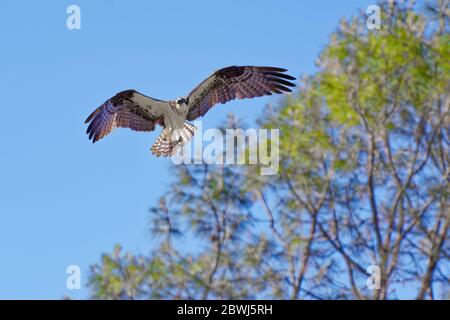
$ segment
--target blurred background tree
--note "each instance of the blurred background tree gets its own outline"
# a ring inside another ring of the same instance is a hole
[[[450,49],[448,0],[438,0],[417,10],[412,1],[382,3],[381,30],[367,30],[365,13],[350,20],[343,20],[318,59],[319,72],[302,78],[297,96],[289,97],[276,108],[267,107],[259,122],[260,127],[280,129],[280,169],[278,175],[261,176],[257,166],[180,165],[172,167],[176,177],[172,187],[151,210],[152,232],[160,240],[157,248],[148,256],[124,253],[118,244],[113,253],[103,255],[100,262],[92,266],[90,278],[92,298],[111,299],[341,299],[450,298],[449,292],[450,154]],[[379,273],[379,289],[367,285],[372,272]],[[225,127],[241,127],[231,115]]]

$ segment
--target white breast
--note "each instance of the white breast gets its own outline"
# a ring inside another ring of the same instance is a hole
[[[185,126],[184,125],[189,108],[186,104],[184,104],[178,105],[177,103],[176,107],[172,108],[170,105],[166,110],[165,115],[165,126],[172,130],[177,129],[181,129]]]

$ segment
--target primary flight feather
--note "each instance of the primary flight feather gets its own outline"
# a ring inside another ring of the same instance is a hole
[[[206,114],[214,105],[227,102],[234,99],[240,99],[251,98],[287,92],[291,92],[290,88],[296,85],[288,80],[295,80],[295,78],[285,73],[286,69],[271,67],[247,66],[231,66],[216,71],[202,82],[186,96],[170,101],[164,101],[152,98],[133,90],[122,91],[102,104],[86,119],[85,123],[89,123],[87,133],[94,143],[110,133],[116,127],[129,128],[136,131],[153,131],[157,125],[163,126],[163,130],[150,150],[157,156],[169,156],[174,154],[176,150],[186,144],[195,133],[196,128],[185,120],[192,121]]]

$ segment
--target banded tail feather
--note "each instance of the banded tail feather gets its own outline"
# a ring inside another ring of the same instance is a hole
[[[178,150],[188,143],[194,134],[197,128],[191,124],[185,121],[183,128],[174,130],[172,134],[167,128],[163,130],[156,140],[155,144],[151,148],[152,153],[158,157],[161,156],[165,157],[174,155],[176,152]]]

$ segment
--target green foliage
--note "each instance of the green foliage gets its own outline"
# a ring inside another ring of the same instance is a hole
[[[448,1],[437,1],[428,5],[428,11],[418,11],[408,1],[401,5],[388,2],[383,4],[382,30],[365,30],[365,16],[342,22],[318,60],[320,71],[301,80],[297,96],[288,98],[275,109],[267,108],[259,121],[262,127],[280,129],[280,173],[275,176],[260,176],[256,166],[177,166],[173,168],[176,178],[171,189],[152,210],[152,234],[160,237],[159,246],[148,256],[137,256],[117,248],[92,267],[91,279],[92,297],[104,299],[214,298],[225,299],[256,298],[290,299],[381,299],[398,298],[397,292],[405,283],[411,289],[408,298],[448,297],[448,247],[445,243],[449,229],[450,107]],[[376,264],[381,270],[381,290],[368,290],[366,268]],[[231,116],[226,127],[233,128],[239,126]]]

